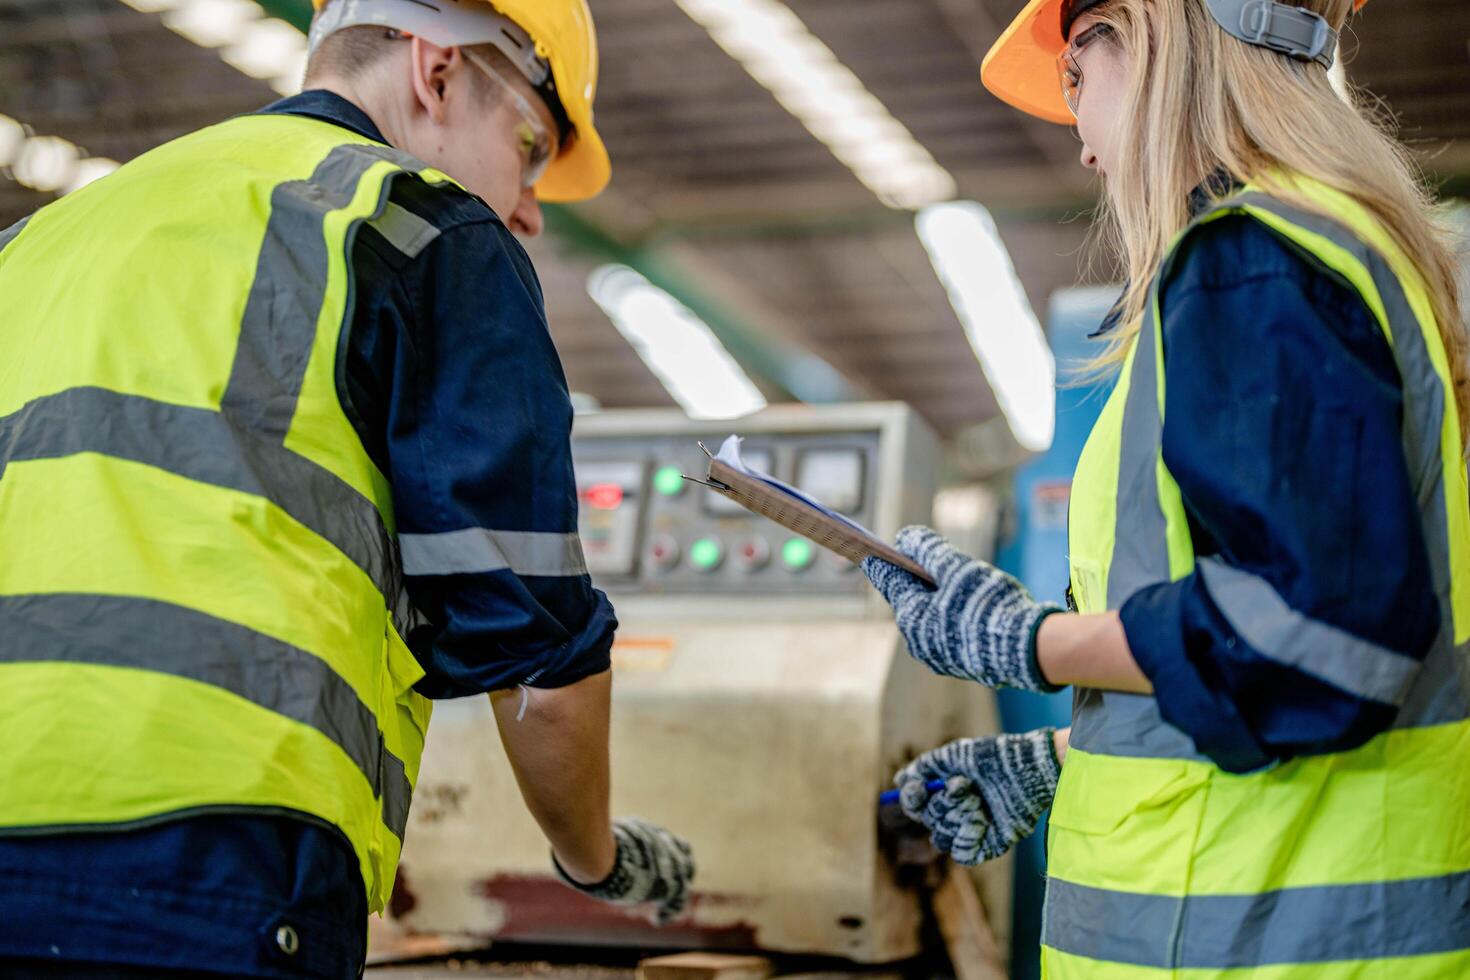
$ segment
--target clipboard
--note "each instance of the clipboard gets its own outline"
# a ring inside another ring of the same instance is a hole
[[[697,444],[710,460],[706,480],[685,477],[735,502],[748,511],[764,516],[779,525],[857,564],[869,557],[876,557],[902,568],[932,587],[936,583],[922,567],[857,523],[831,510],[800,490],[744,465],[739,456],[739,437],[731,435],[716,456],[701,443]]]

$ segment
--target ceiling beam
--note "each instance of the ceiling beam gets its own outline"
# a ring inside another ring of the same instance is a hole
[[[751,326],[744,317],[708,296],[697,284],[699,280],[678,262],[654,249],[627,247],[570,208],[554,205],[544,205],[547,229],[566,243],[601,260],[625,264],[668,293],[703,320],[738,363],[789,397],[812,403],[858,400],[863,396],[861,391],[820,357],[783,338]],[[309,29],[312,8],[308,0],[257,0],[267,12],[292,24],[304,32]]]

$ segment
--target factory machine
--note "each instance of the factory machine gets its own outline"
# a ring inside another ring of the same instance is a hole
[[[922,901],[879,838],[878,794],[911,756],[952,738],[996,730],[992,697],[977,686],[936,677],[907,657],[889,611],[856,567],[682,477],[704,477],[707,460],[697,441],[713,448],[733,430],[743,436],[745,461],[811,493],[888,539],[905,523],[928,521],[939,467],[935,437],[901,404],[775,408],[735,423],[692,422],[677,412],[629,411],[579,417],[573,434],[583,541],[590,575],[614,600],[621,624],[614,650],[613,812],[659,822],[690,840],[699,866],[689,915],[661,930],[633,911],[598,904],[562,886],[553,875],[545,841],[522,805],[485,698],[440,704],[434,714],[388,926],[411,935],[538,943],[780,951],[838,956],[862,963],[890,962],[919,952]]]

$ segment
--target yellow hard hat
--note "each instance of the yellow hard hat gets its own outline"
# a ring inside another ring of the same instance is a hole
[[[1029,114],[1051,122],[1070,125],[1075,121],[1062,93],[1056,61],[1067,47],[1064,25],[1068,27],[1082,13],[1106,0],[1030,0],[991,48],[982,63],[981,78],[986,88],[1000,99]],[[1361,8],[1368,0],[1355,0],[1354,9]]]
[[[609,155],[594,125],[593,112],[599,66],[595,28],[586,0],[438,0],[432,4],[416,0],[312,0],[319,13],[330,3],[330,9],[312,24],[312,45],[319,43],[322,37],[343,27],[370,24],[399,29],[444,47],[494,42],[504,49],[511,24],[502,32],[487,14],[497,13],[527,34],[535,49],[513,59],[523,71],[540,63],[543,76],[548,66],[554,91],[573,134],[536,185],[538,199],[551,202],[584,200],[600,194],[611,178]],[[520,41],[511,37],[512,47]]]

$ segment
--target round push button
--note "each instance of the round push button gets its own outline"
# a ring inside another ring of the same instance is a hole
[[[653,485],[656,493],[662,496],[672,498],[682,495],[685,489],[685,481],[679,468],[675,466],[665,466],[656,470],[653,479]]]
[[[677,565],[680,559],[680,548],[678,543],[672,536],[665,534],[659,534],[651,538],[647,550],[647,556],[651,565],[658,571],[668,571]]]
[[[712,572],[722,564],[725,556],[723,547],[718,539],[711,537],[705,537],[697,540],[690,546],[689,553],[690,563],[701,572]]]
[[[751,537],[742,542],[735,551],[735,559],[740,570],[751,574],[767,566],[771,557],[771,547],[764,537]]]
[[[781,550],[781,558],[784,565],[792,571],[804,571],[812,565],[815,559],[815,546],[805,538],[791,538],[784,543]]]

